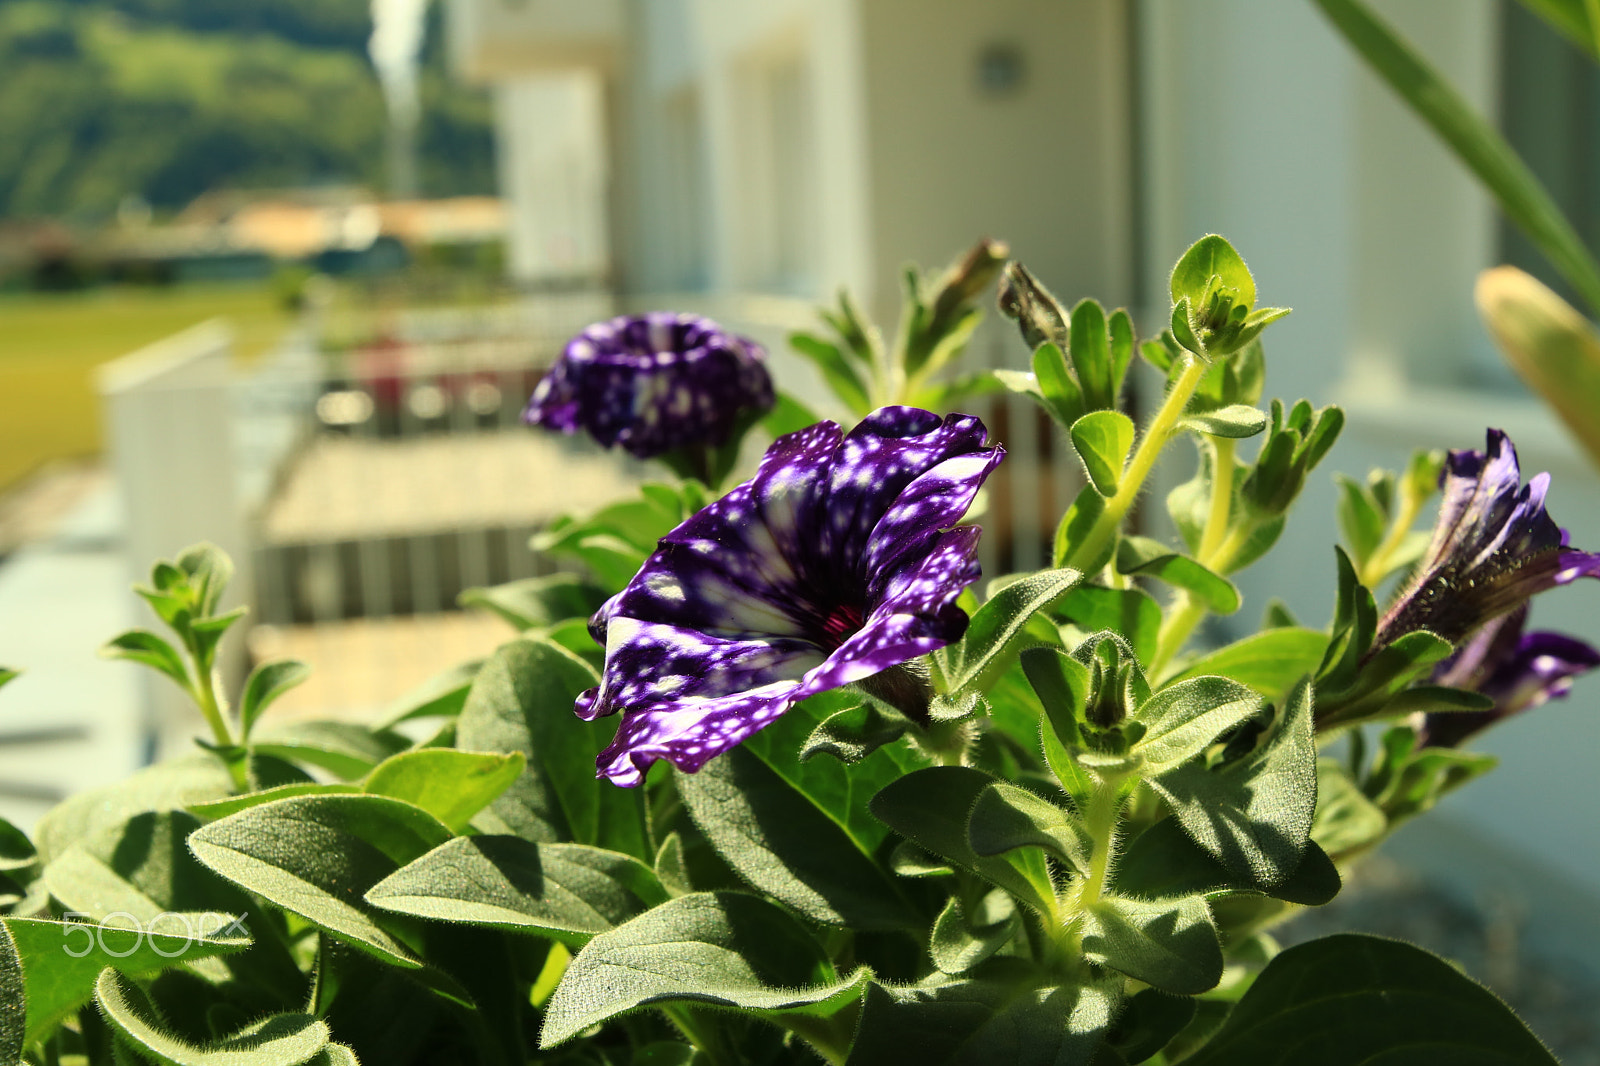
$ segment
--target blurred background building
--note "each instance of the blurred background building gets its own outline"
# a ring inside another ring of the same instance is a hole
[[[185,208],[151,220],[145,201],[117,189],[117,223],[92,240],[40,209],[0,224],[0,251],[94,246],[123,268],[268,276],[297,310],[258,343],[251,322],[191,331],[101,371],[110,461],[123,502],[86,473],[69,508],[35,484],[30,513],[65,513],[16,544],[0,575],[0,658],[34,668],[0,699],[0,722],[15,720],[36,745],[0,749],[0,797],[22,807],[138,762],[144,748],[190,731],[173,706],[138,702],[127,667],[91,663],[85,618],[107,637],[134,616],[120,583],[150,559],[207,536],[247,561],[256,653],[308,658],[319,679],[298,695],[300,713],[379,707],[432,669],[489,649],[506,631],[453,607],[460,589],[535,572],[526,536],[555,514],[598,504],[641,476],[630,465],[518,429],[515,417],[538,373],[573,329],[613,311],[664,306],[706,311],[768,343],[783,387],[826,406],[808,367],[783,353],[785,333],[813,322],[813,306],[847,285],[886,326],[896,319],[902,265],[940,266],[982,235],[999,238],[1061,297],[1128,306],[1149,334],[1162,325],[1170,264],[1195,237],[1221,231],[1249,259],[1268,302],[1296,308],[1268,337],[1269,395],[1345,404],[1351,421],[1327,468],[1352,472],[1401,463],[1413,447],[1480,447],[1486,424],[1511,431],[1527,469],[1553,472],[1553,512],[1585,547],[1600,542],[1600,481],[1551,418],[1506,372],[1470,305],[1476,273],[1507,259],[1547,275],[1473,181],[1301,0],[442,0],[420,46],[421,124],[398,140],[370,85],[368,174],[247,197],[226,183],[183,189]],[[1600,682],[1590,677],[1569,698],[1483,738],[1505,765],[1397,840],[1394,850],[1472,893],[1517,892],[1540,928],[1600,949],[1600,849],[1588,847],[1600,808],[1589,767],[1600,744]],[[1576,52],[1514,3],[1485,0],[1388,0],[1377,5],[1523,151],[1594,241],[1600,231],[1595,175],[1600,89]],[[1012,455],[996,482],[986,565],[1034,566],[1079,477],[1071,452],[1025,403],[1001,400],[984,413]],[[1314,626],[1331,613],[1333,494],[1319,477],[1274,554],[1239,577],[1250,618],[1275,596]],[[1537,625],[1592,633],[1597,590],[1579,586],[1539,600]],[[1025,366],[1022,344],[990,321],[968,355],[975,364]],[[422,198],[375,195],[386,167],[413,144]],[[365,44],[365,7],[359,28],[330,18],[315,33]],[[107,759],[42,758],[92,737]],[[37,7],[5,0],[0,31]],[[449,184],[453,159],[478,185]],[[186,463],[182,484],[158,473]],[[1164,476],[1186,479],[1188,456]]]

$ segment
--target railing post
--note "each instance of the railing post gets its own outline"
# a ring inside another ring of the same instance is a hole
[[[147,582],[150,564],[198,541],[211,541],[229,554],[238,568],[222,609],[245,602],[252,587],[250,534],[238,500],[232,391],[233,332],[223,320],[212,319],[102,366],[96,378],[102,401],[106,447],[124,509],[123,545],[129,581]],[[189,733],[194,712],[174,686],[145,672],[146,731],[153,741]],[[247,662],[243,640],[236,637],[225,642],[219,662],[226,691],[235,692]]]

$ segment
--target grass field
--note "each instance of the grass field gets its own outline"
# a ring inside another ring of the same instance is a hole
[[[238,355],[247,357],[273,344],[290,320],[267,285],[189,285],[170,289],[104,289],[83,293],[0,297],[0,492],[49,460],[95,455],[101,446],[101,416],[93,379],[94,367],[214,316],[228,317],[236,331]]]

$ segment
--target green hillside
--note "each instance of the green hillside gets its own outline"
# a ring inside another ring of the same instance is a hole
[[[215,187],[277,187],[323,182],[356,182],[383,188],[385,108],[364,48],[369,29],[367,0],[0,0],[0,217],[54,216],[88,220],[106,216],[131,193],[159,208],[177,208]],[[456,84],[445,71],[435,24],[424,66],[419,177],[425,195],[492,192],[493,163],[489,101],[484,94]]]

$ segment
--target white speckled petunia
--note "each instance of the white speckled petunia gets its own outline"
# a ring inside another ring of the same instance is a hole
[[[731,334],[709,319],[685,314],[656,312],[618,318],[592,325],[570,340],[549,373],[539,382],[524,413],[525,421],[571,434],[583,429],[604,447],[620,445],[637,458],[650,458],[684,445],[723,445],[744,412],[769,410],[776,400],[763,349],[750,339]]]
[[[880,408],[847,434],[828,421],[775,440],[753,477],[670,532],[629,585],[597,613],[591,627],[607,649],[602,684],[579,697],[577,711],[585,720],[618,713],[623,717],[614,740],[598,758],[598,773],[623,786],[638,785],[651,764],[663,758],[690,772],[762,728],[800,699],[870,677],[960,639],[968,620],[954,600],[979,576],[976,527],[956,527],[1004,450],[986,443],[986,431],[979,419],[902,407]]]

